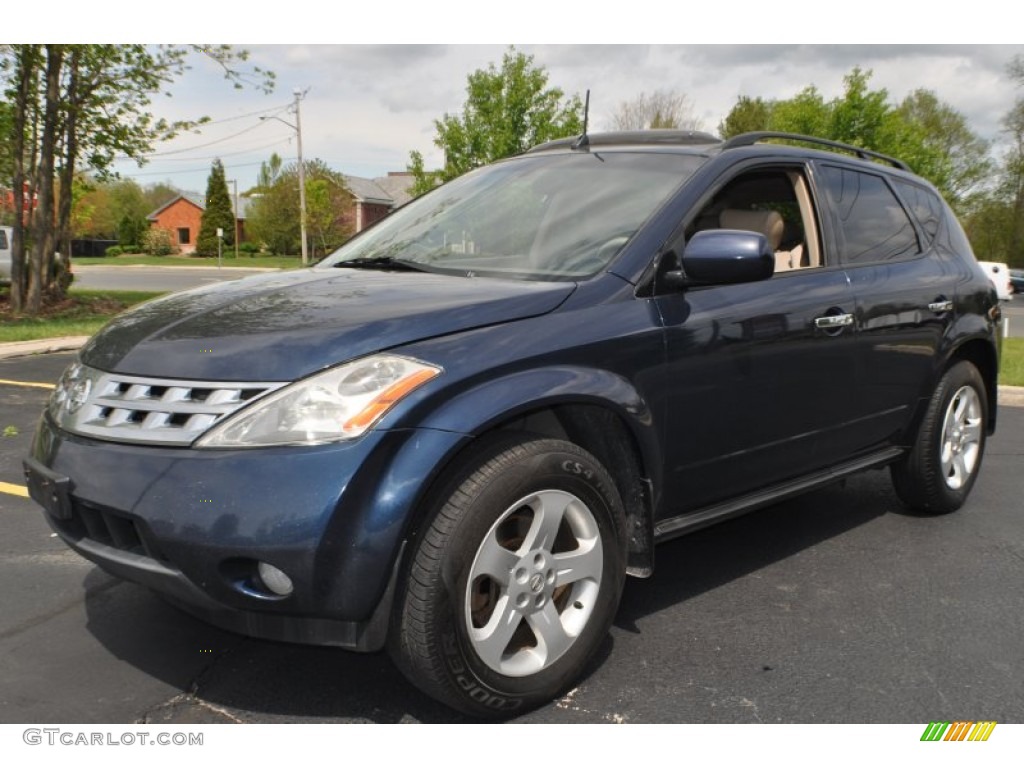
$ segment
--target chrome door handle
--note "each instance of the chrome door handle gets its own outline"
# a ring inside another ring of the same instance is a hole
[[[833,329],[853,325],[853,314],[848,314],[829,315],[815,318],[814,323],[817,328],[822,329]]]
[[[928,309],[933,312],[938,313],[950,312],[953,308],[953,302],[950,300],[941,300],[943,301],[938,301],[928,304]]]

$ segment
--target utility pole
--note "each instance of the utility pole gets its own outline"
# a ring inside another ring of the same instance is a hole
[[[306,202],[305,179],[302,145],[300,102],[305,93],[296,87],[293,92],[295,97],[295,107],[296,121],[294,125],[276,116],[260,116],[261,121],[272,119],[281,122],[296,131],[299,175],[300,211],[300,230],[302,265],[307,265],[309,261],[308,255],[306,231]]]
[[[302,132],[301,127],[300,104],[302,92],[296,87],[293,92],[295,96],[296,129],[299,172],[300,214],[301,256],[303,266],[308,265],[309,261],[308,257],[306,227],[306,201],[305,178],[302,145]]]
[[[234,239],[235,255],[236,261],[239,257],[239,237],[240,233],[239,228],[239,218],[240,214],[239,207],[239,199],[238,194],[237,179],[232,179],[234,198]]]

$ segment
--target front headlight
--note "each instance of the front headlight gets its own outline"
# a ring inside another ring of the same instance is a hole
[[[256,402],[212,428],[194,443],[198,448],[237,448],[282,445],[310,445],[340,441],[360,436],[382,417],[403,397],[442,372],[440,368],[407,358],[391,355],[376,355],[336,367],[278,390]]]

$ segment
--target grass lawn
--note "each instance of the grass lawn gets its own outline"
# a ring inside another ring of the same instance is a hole
[[[72,288],[67,298],[60,303],[46,306],[42,315],[34,318],[22,317],[15,318],[10,314],[7,303],[7,289],[0,290],[0,343],[79,335],[93,335],[114,315],[133,305],[161,295],[159,292],[87,290]]]
[[[75,257],[72,265],[83,266],[107,266],[130,265],[171,266],[193,267],[198,266],[218,266],[217,257],[167,256],[151,256],[138,254],[108,258]],[[260,256],[251,257],[243,255],[236,259],[231,255],[225,254],[222,260],[222,267],[253,268],[271,268],[292,269],[302,267],[300,257]]]
[[[1024,386],[1024,338],[1006,338],[1003,343],[1000,376],[1000,383],[1004,385]]]

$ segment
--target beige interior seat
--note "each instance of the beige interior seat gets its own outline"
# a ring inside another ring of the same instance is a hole
[[[799,267],[802,256],[802,246],[798,246],[790,251],[780,251],[779,247],[784,233],[785,225],[782,217],[777,211],[763,211],[732,209],[724,209],[719,216],[719,225],[723,228],[758,232],[765,236],[775,256],[775,273]]]

